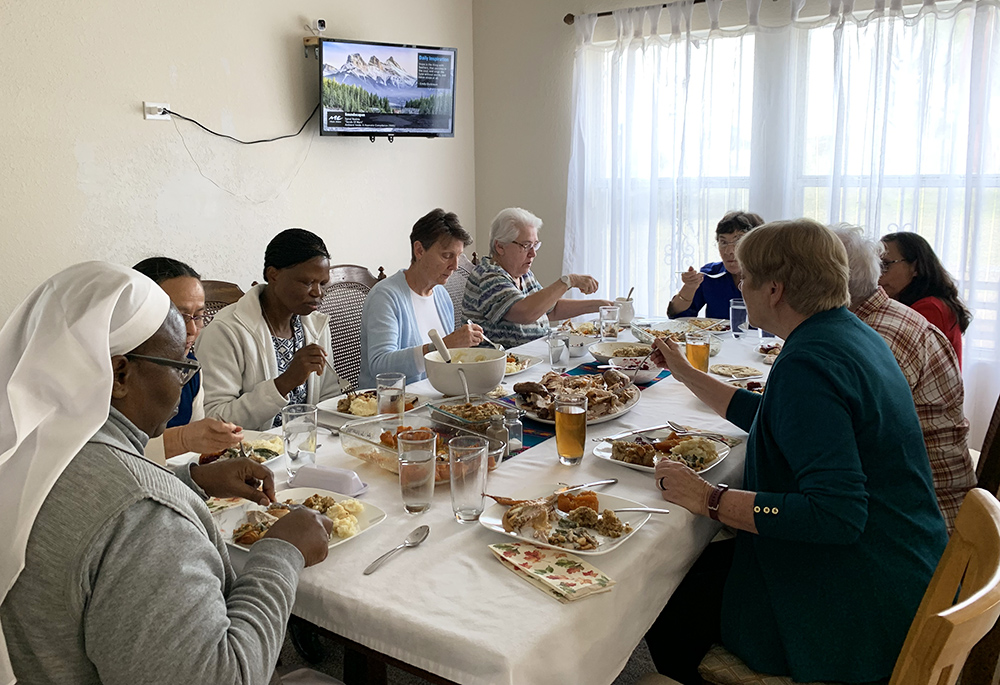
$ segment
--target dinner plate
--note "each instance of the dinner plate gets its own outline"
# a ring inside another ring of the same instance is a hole
[[[322,411],[344,419],[353,420],[361,418],[371,418],[357,416],[353,414],[338,411],[337,407],[339,400],[347,396],[348,392],[335,397],[322,401],[317,404],[317,408]],[[426,396],[408,392],[407,391],[406,396],[407,401],[412,401],[414,405],[413,409],[407,411],[413,411],[427,404],[430,398]],[[369,393],[377,393],[376,389],[362,389],[364,390],[353,391],[352,394]]]
[[[623,406],[620,410],[614,413],[604,415],[595,419],[588,419],[586,425],[595,425],[607,422],[616,419],[620,417],[632,409],[638,402],[642,393],[636,393],[636,395]],[[519,395],[515,400],[517,407],[526,412],[527,417],[538,422],[550,425],[555,425],[554,419],[546,419],[540,418],[527,406],[523,402]]]
[[[643,343],[652,345],[655,339],[654,335],[644,329],[648,328],[659,331],[667,331],[673,333],[686,333],[691,331],[690,326],[686,323],[679,320],[666,320],[664,321],[657,321],[645,322],[641,326],[633,322],[631,330],[636,339]],[[710,341],[710,356],[715,356],[721,351],[722,341],[713,332],[709,331]],[[677,344],[683,346],[685,342],[678,342]]]
[[[612,459],[612,443],[603,441],[594,447],[593,453],[595,457],[631,469],[651,474],[655,473],[655,467],[650,467],[638,464],[629,463]],[[697,473],[703,474],[722,462],[732,449],[726,443],[711,438],[707,438],[717,445],[718,459]],[[633,434],[622,438],[631,441],[638,435],[651,440],[666,439],[672,432],[669,428],[651,431]]]
[[[708,329],[712,332],[718,333],[725,332],[730,330],[730,321],[726,319],[703,317],[679,317],[673,321],[679,321],[688,324],[689,330]]]
[[[495,503],[485,510],[479,519],[479,523],[488,529],[495,531],[520,541],[526,541],[538,546],[564,551],[577,555],[600,555],[608,553],[622,544],[635,534],[638,530],[650,517],[650,513],[634,512],[623,512],[618,515],[619,519],[632,527],[632,531],[617,538],[611,538],[597,534],[591,529],[586,529],[599,541],[595,550],[577,550],[541,541],[531,536],[531,529],[525,529],[526,535],[505,531],[502,524],[502,518],[508,507]],[[633,507],[646,507],[650,505],[597,491],[600,510]],[[556,484],[535,486],[521,492],[515,493],[512,497],[518,499],[529,499],[547,496],[562,486]]]
[[[244,429],[243,431],[244,441],[266,440],[276,436],[281,437],[281,428],[266,432]],[[176,456],[166,460],[168,466],[178,466],[188,464],[193,462],[197,463],[202,453],[192,452],[188,452]],[[282,453],[264,462],[263,465],[274,471],[283,463],[284,457],[284,450],[282,446]]]
[[[251,510],[263,510],[267,508],[244,499],[242,504],[213,512],[217,527],[229,546],[237,549],[248,550],[248,546],[237,544],[231,540],[234,529],[246,521],[246,513]],[[332,548],[356,538],[386,518],[386,512],[373,504],[362,502],[364,509],[358,516],[358,533],[351,537],[342,539],[333,535],[328,546]],[[291,488],[276,492],[276,501],[283,502],[288,499],[292,499],[299,503],[314,494],[331,497],[338,501],[350,498],[346,495],[317,488]]]
[[[516,371],[512,372],[506,372],[505,377],[517,375],[543,362],[542,358],[536,356],[512,353],[508,353],[522,362],[527,362],[523,367]]]

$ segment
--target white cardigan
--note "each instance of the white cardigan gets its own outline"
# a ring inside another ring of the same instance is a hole
[[[274,417],[289,401],[279,393],[273,381],[278,375],[276,355],[269,329],[263,317],[260,302],[260,294],[265,285],[253,286],[238,302],[221,310],[203,330],[195,344],[195,353],[202,366],[202,379],[205,395],[204,405],[205,415],[234,423],[246,429],[265,430],[271,428]],[[316,312],[300,317],[306,344],[319,343],[332,363],[331,336],[326,315]],[[321,376],[310,374],[307,383],[307,403],[314,404],[342,393],[341,381],[338,375],[328,368]]]

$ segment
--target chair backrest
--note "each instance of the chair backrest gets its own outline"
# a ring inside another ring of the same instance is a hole
[[[973,489],[967,494],[955,522],[955,528],[917,611],[892,674],[890,685],[954,685],[972,648],[994,625],[1000,613],[1000,504],[995,496],[981,489]]]
[[[340,377],[356,387],[359,379],[361,362],[361,347],[360,336],[362,312],[365,300],[372,287],[380,280],[385,279],[384,269],[379,267],[379,277],[375,277],[366,267],[354,265],[337,265],[330,268],[330,282],[325,291],[319,310],[329,317],[333,358],[333,365]]]
[[[998,399],[986,434],[977,468],[978,486],[996,495],[1000,489],[1000,440],[997,435],[1000,431],[1000,399]]]
[[[238,285],[229,282],[210,280],[203,280],[202,284],[205,292],[205,311],[203,325],[208,325],[217,313],[223,308],[237,301],[245,294]]]
[[[467,281],[474,268],[474,263],[463,253],[459,258],[458,268],[454,271],[446,282],[445,287],[453,303],[455,322],[455,329],[464,324],[462,305]]]

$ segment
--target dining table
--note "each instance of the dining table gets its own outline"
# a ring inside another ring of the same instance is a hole
[[[586,454],[577,466],[560,465],[554,437],[508,458],[488,474],[487,493],[516,497],[543,487],[617,478],[618,483],[594,489],[648,506],[669,508],[669,515],[655,515],[607,554],[585,556],[585,560],[615,581],[612,590],[563,604],[522,579],[498,560],[488,546],[511,539],[476,523],[459,523],[453,515],[448,483],[436,485],[430,509],[415,515],[404,512],[397,475],[345,453],[337,437],[320,430],[316,464],[354,470],[369,487],[359,498],[386,511],[385,520],[331,550],[325,561],[302,571],[292,615],[397,663],[408,664],[439,679],[467,685],[552,685],[556,683],[607,685],[613,682],[692,564],[720,530],[720,524],[662,500],[653,475],[593,456],[594,438],[660,425],[670,420],[741,440],[726,457],[704,474],[710,482],[741,486],[747,434],[712,411],[671,375],[643,388],[634,407],[612,420],[587,427]],[[757,337],[738,340],[725,332],[717,336],[722,346],[710,363],[749,365],[768,373]],[[546,340],[538,339],[511,350],[516,354],[540,357],[545,361],[503,380],[509,392],[518,381],[538,381],[549,369]],[[431,528],[427,540],[417,547],[402,550],[370,576],[361,573],[376,558],[401,542],[420,524]],[[427,380],[407,385],[406,391],[441,398]],[[588,354],[571,360],[572,365],[595,362]],[[232,550],[234,565],[239,567],[243,550]],[[628,329],[620,334],[620,341],[635,340]]]

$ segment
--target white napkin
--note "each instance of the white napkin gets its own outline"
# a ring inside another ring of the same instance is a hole
[[[351,470],[320,465],[303,465],[288,483],[290,487],[318,488],[354,497],[361,495],[368,489],[368,484],[362,482],[357,473]]]

